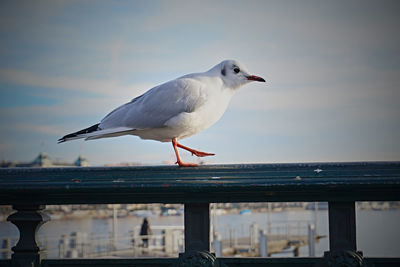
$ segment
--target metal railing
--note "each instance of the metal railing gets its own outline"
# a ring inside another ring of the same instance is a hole
[[[13,251],[11,260],[0,260],[0,266],[101,266],[249,266],[400,266],[400,258],[365,258],[356,246],[355,201],[400,201],[400,162],[370,162],[368,163],[323,163],[289,164],[231,165],[204,166],[195,168],[158,167],[91,168],[24,169],[20,168],[0,170],[0,205],[12,205],[16,212],[7,218],[19,228],[20,238]],[[42,211],[46,205],[59,204],[105,204],[107,203],[183,203],[185,207],[184,220],[185,252],[180,254],[179,258],[119,259],[102,259],[42,260],[35,239],[37,229],[49,219]],[[330,248],[323,257],[285,258],[229,258],[217,257],[210,252],[210,203],[247,202],[281,202],[284,201],[325,201],[329,203],[329,238]]]

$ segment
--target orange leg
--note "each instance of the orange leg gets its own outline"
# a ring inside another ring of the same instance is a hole
[[[198,151],[182,145],[178,143],[177,144],[178,147],[186,150],[192,153],[192,155],[196,155],[198,157],[212,156],[216,154],[210,153],[209,153]]]
[[[172,140],[172,144],[176,155],[177,161],[176,163],[181,167],[194,167],[198,166],[198,164],[190,163],[185,163],[181,161],[178,151],[177,147],[184,149],[199,157],[210,156],[215,155],[215,154],[198,151],[187,147],[182,145],[177,142],[176,138],[173,138]]]

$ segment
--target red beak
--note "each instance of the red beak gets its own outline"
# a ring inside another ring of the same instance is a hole
[[[252,75],[248,76],[247,77],[248,81],[249,80],[261,82],[265,82],[266,81],[262,78],[258,76]]]

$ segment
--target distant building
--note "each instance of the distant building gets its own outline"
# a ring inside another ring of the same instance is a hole
[[[90,164],[86,158],[80,155],[74,163],[75,166],[86,167],[90,166]]]
[[[44,152],[40,152],[38,156],[29,164],[29,163],[25,165],[29,165],[26,167],[50,167],[54,166],[54,165],[50,157]]]
[[[12,162],[8,162],[4,161],[0,163],[0,167],[4,167],[8,168],[13,167],[38,167],[42,168],[53,167],[71,167],[75,166],[80,167],[85,167],[90,166],[90,164],[88,160],[84,157],[80,155],[73,163],[69,162],[54,161],[44,152],[40,152],[38,156],[31,162],[26,163]]]

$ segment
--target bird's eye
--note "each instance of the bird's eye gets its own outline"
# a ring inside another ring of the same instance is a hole
[[[235,66],[234,71],[236,74],[240,72],[240,70],[237,66],[236,68]]]

